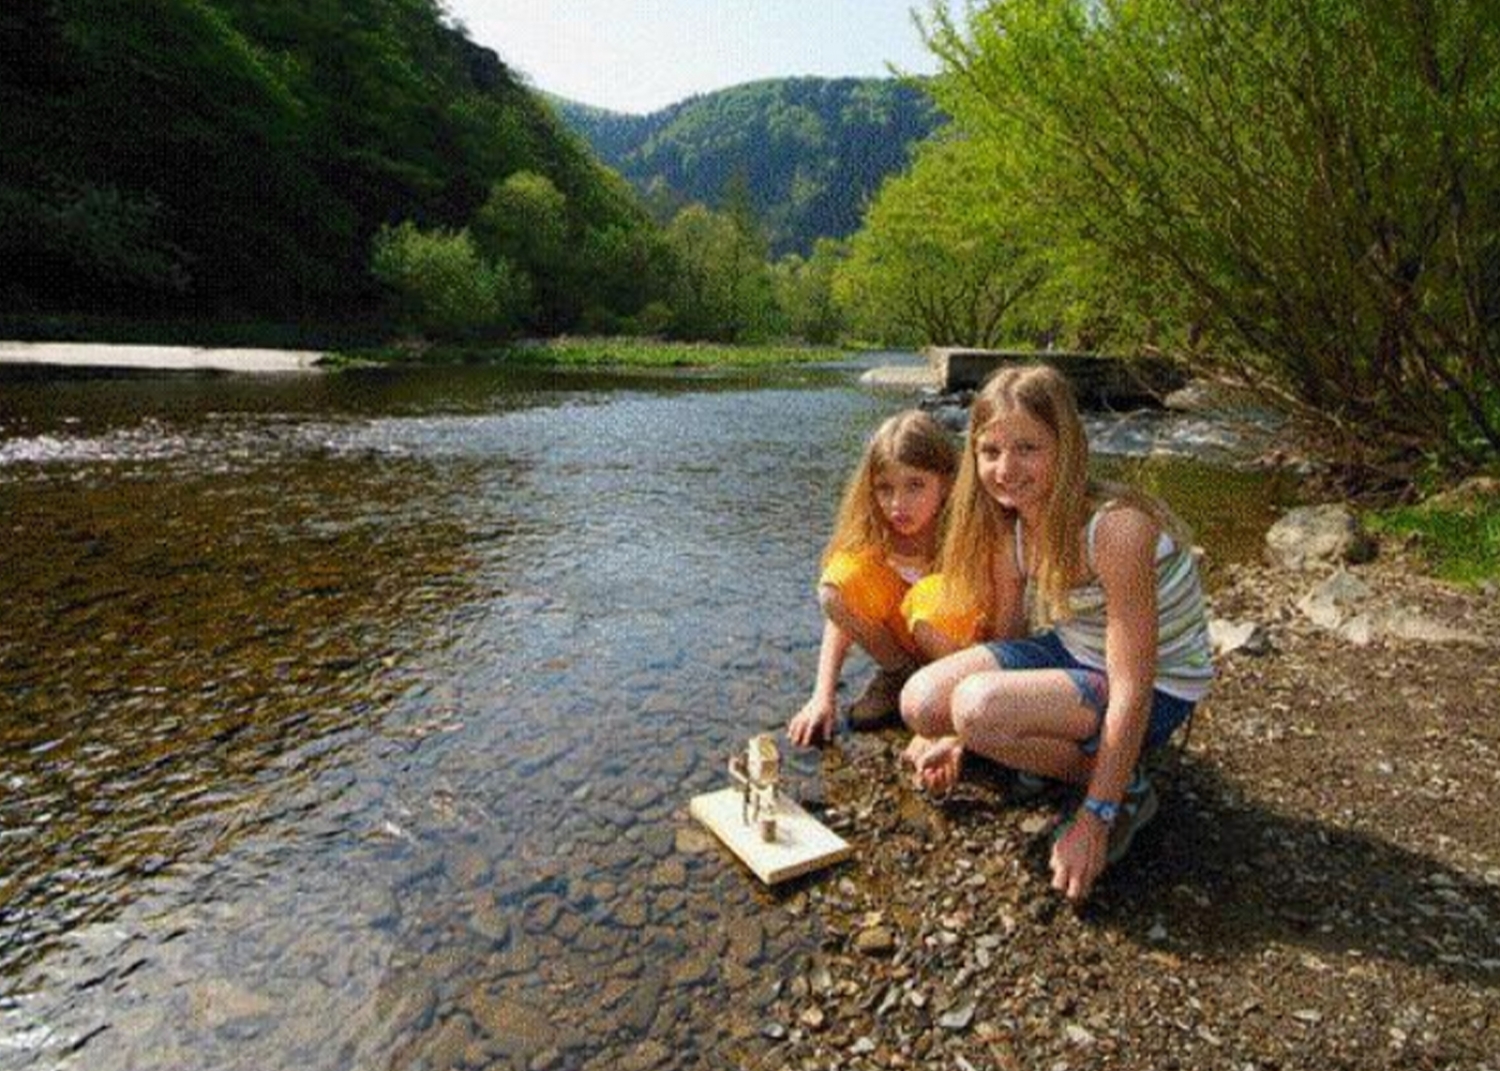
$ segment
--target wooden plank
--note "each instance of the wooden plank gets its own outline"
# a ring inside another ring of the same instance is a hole
[[[742,821],[742,790],[736,786],[693,797],[689,813],[712,832],[767,885],[773,885],[814,871],[851,857],[853,847],[820,822],[793,800],[785,798],[778,799],[776,815],[777,836],[774,842],[762,842],[757,825]]]

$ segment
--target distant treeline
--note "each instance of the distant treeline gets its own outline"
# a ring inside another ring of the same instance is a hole
[[[818,238],[845,238],[858,229],[864,209],[885,179],[908,166],[912,147],[942,125],[942,116],[920,85],[892,79],[846,79],[790,78],[757,82],[694,97],[645,116],[622,115],[559,99],[552,101],[565,122],[584,136],[603,161],[629,179],[664,219],[692,201],[721,209],[738,185],[763,228],[773,255],[810,254]]]

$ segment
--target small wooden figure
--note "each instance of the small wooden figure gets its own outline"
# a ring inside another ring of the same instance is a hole
[[[753,736],[743,753],[732,756],[728,764],[733,785],[695,796],[690,802],[690,814],[710,830],[766,884],[772,885],[801,876],[851,857],[853,848],[802,808],[781,783],[780,758],[773,735]]]
[[[749,739],[745,755],[730,757],[729,772],[732,779],[743,787],[741,821],[747,825],[757,823],[761,840],[767,843],[776,841],[776,819],[780,773],[780,758],[774,736],[770,734],[760,734]]]

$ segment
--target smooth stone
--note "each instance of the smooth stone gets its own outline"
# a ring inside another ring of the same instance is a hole
[[[684,826],[677,829],[675,835],[675,849],[678,854],[695,855],[708,853],[713,849],[714,839],[710,834],[695,826]]]
[[[855,950],[864,954],[876,956],[892,954],[896,949],[897,943],[895,933],[887,926],[875,926],[863,930],[855,937]]]
[[[753,966],[764,956],[765,940],[765,929],[756,919],[742,918],[732,922],[727,926],[729,942],[727,953],[730,959],[744,966]]]
[[[1355,564],[1372,560],[1377,548],[1349,507],[1337,503],[1291,509],[1273,525],[1266,535],[1266,552],[1272,563],[1286,569],[1307,570],[1347,563]]]
[[[956,1031],[966,1030],[971,1024],[975,1014],[976,1006],[972,1002],[963,1005],[940,1016],[937,1024],[944,1029]]]
[[[545,1050],[557,1047],[558,1031],[547,1011],[531,1004],[505,996],[494,996],[480,989],[468,997],[467,1008],[481,1030],[487,1037],[487,1045],[511,1056],[521,1056],[528,1061]]]

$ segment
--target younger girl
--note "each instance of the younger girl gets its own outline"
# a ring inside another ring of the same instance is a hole
[[[1185,721],[1213,678],[1206,615],[1196,561],[1181,525],[1158,501],[1137,492],[1090,483],[1086,475],[1087,445],[1072,390],[1063,376],[1045,365],[1003,369],[986,383],[971,407],[969,441],[957,482],[941,566],[951,599],[984,609],[983,633],[997,639],[936,661],[913,677],[901,696],[902,715],[917,736],[906,754],[922,784],[943,791],[957,779],[966,749],[1025,773],[1086,786],[1085,799],[1053,844],[1053,886],[1075,901],[1085,898],[1105,865],[1123,856],[1135,831],[1156,813],[1156,797],[1137,764],[1144,750],[1159,746]],[[1046,629],[1025,639],[1032,611]]]
[[[880,669],[848,713],[854,728],[872,727],[896,712],[901,687],[916,665],[958,648],[948,635],[967,635],[969,622],[948,620],[938,602],[938,577],[927,577],[939,547],[944,507],[957,464],[957,451],[940,425],[930,415],[913,409],[886,419],[870,440],[846,487],[833,534],[824,554],[818,597],[826,619],[813,695],[788,724],[788,736],[797,746],[807,746],[832,735],[836,712],[835,691],[849,647],[857,642],[877,664]]]

